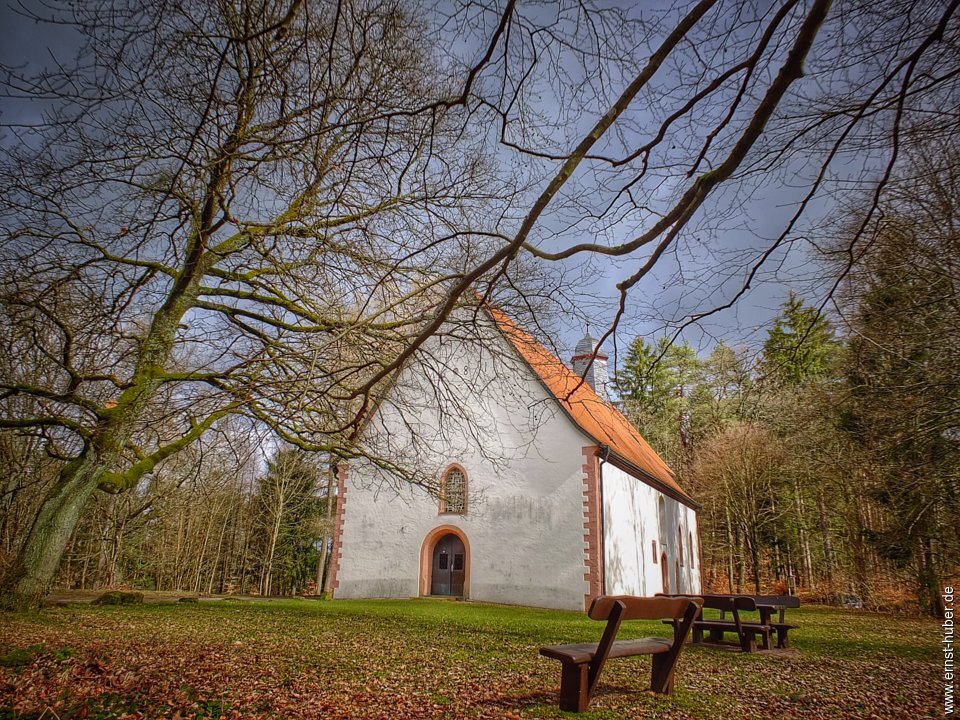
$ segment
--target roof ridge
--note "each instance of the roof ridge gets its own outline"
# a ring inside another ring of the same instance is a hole
[[[502,310],[487,302],[482,302],[485,308],[503,334],[581,431],[608,448],[619,457],[655,481],[689,501],[695,502],[678,484],[672,471],[632,424],[618,409],[601,399],[583,378],[565,365],[560,359],[529,333],[522,329]]]

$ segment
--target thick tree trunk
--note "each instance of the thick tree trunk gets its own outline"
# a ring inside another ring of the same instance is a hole
[[[835,597],[834,582],[834,554],[832,540],[832,536],[823,489],[818,489],[817,499],[821,533],[823,542],[825,578],[831,599]]]
[[[812,555],[806,528],[806,521],[805,504],[799,479],[800,478],[794,477],[795,499],[795,503],[797,515],[798,539],[804,580],[799,584],[814,584]]]
[[[735,544],[734,535],[732,529],[732,523],[730,514],[729,505],[725,502],[724,507],[725,511],[726,531],[727,559],[727,581],[728,592],[732,594],[734,591],[734,552]]]
[[[337,475],[337,465],[331,467],[331,487],[337,489],[328,502],[327,511],[327,517],[330,522],[329,527],[331,534],[335,535],[334,531],[335,511],[342,499],[340,495],[340,487]],[[332,561],[332,547],[331,552],[326,559],[327,567],[325,574],[323,589],[323,594],[328,597],[332,597],[332,575],[330,571],[329,566]]]
[[[327,474],[326,499],[325,518],[324,531],[322,535],[322,543],[318,560],[318,564],[316,580],[317,594],[322,595],[325,591],[325,579],[327,564],[328,549],[330,530],[332,527],[332,521],[333,509],[335,498],[334,494],[335,482],[335,473],[332,469],[328,469]]]
[[[0,607],[15,610],[35,610],[39,608],[57,571],[65,548],[79,520],[82,510],[97,487],[104,468],[102,463],[91,453],[69,463],[63,468],[57,481],[49,491],[15,560],[5,573],[0,586]]]

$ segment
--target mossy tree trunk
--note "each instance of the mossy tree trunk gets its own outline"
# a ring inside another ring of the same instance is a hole
[[[39,607],[57,570],[65,548],[90,497],[97,488],[105,468],[104,463],[91,451],[70,463],[63,468],[57,481],[48,493],[13,564],[9,567],[0,583],[0,607],[13,610],[27,610]]]
[[[0,586],[0,605],[9,609],[25,610],[38,609],[57,571],[65,548],[91,496],[98,488],[111,492],[121,492],[131,488],[160,462],[196,440],[219,419],[233,410],[231,406],[218,410],[200,421],[192,421],[191,428],[178,439],[161,446],[131,465],[127,462],[122,473],[115,470],[121,465],[124,449],[163,382],[164,370],[173,350],[179,321],[195,301],[200,273],[189,282],[175,284],[166,302],[157,312],[141,346],[132,381],[112,406],[98,409],[101,425],[85,438],[85,447],[81,455],[64,466],[57,481],[48,492],[15,560],[5,573]]]

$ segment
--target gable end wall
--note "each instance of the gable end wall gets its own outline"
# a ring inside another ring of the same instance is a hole
[[[455,407],[439,414],[433,394],[420,394],[416,366],[409,367],[397,382],[395,394],[382,404],[367,430],[370,444],[381,434],[400,447],[412,421],[424,428],[443,428],[442,443],[421,436],[418,459],[424,468],[436,468],[436,480],[452,463],[463,467],[468,478],[467,514],[442,513],[437,498],[418,486],[392,482],[367,462],[355,459],[341,476],[339,509],[334,556],[335,598],[412,597],[429,591],[424,542],[443,526],[454,526],[469,543],[469,600],[581,610],[585,599],[602,593],[602,527],[596,447],[585,457],[582,447],[591,440],[577,428],[501,334],[495,330],[487,346],[447,344],[430,348],[451,367],[470,377],[467,383],[454,382],[446,389],[463,392],[459,407],[471,414],[465,415]]]

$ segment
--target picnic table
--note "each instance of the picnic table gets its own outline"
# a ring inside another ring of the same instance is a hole
[[[760,637],[762,650],[771,650],[771,635],[776,636],[776,648],[781,649],[788,647],[788,631],[798,627],[786,622],[785,613],[788,608],[800,608],[799,599],[793,596],[765,595],[704,594],[700,596],[703,600],[702,608],[720,610],[720,619],[704,619],[701,612],[692,627],[691,640],[695,643],[704,642],[704,632],[708,633],[708,642],[722,645],[724,633],[736,633],[741,648],[745,653],[756,650],[756,637]],[[758,612],[759,622],[741,619],[740,612]]]

